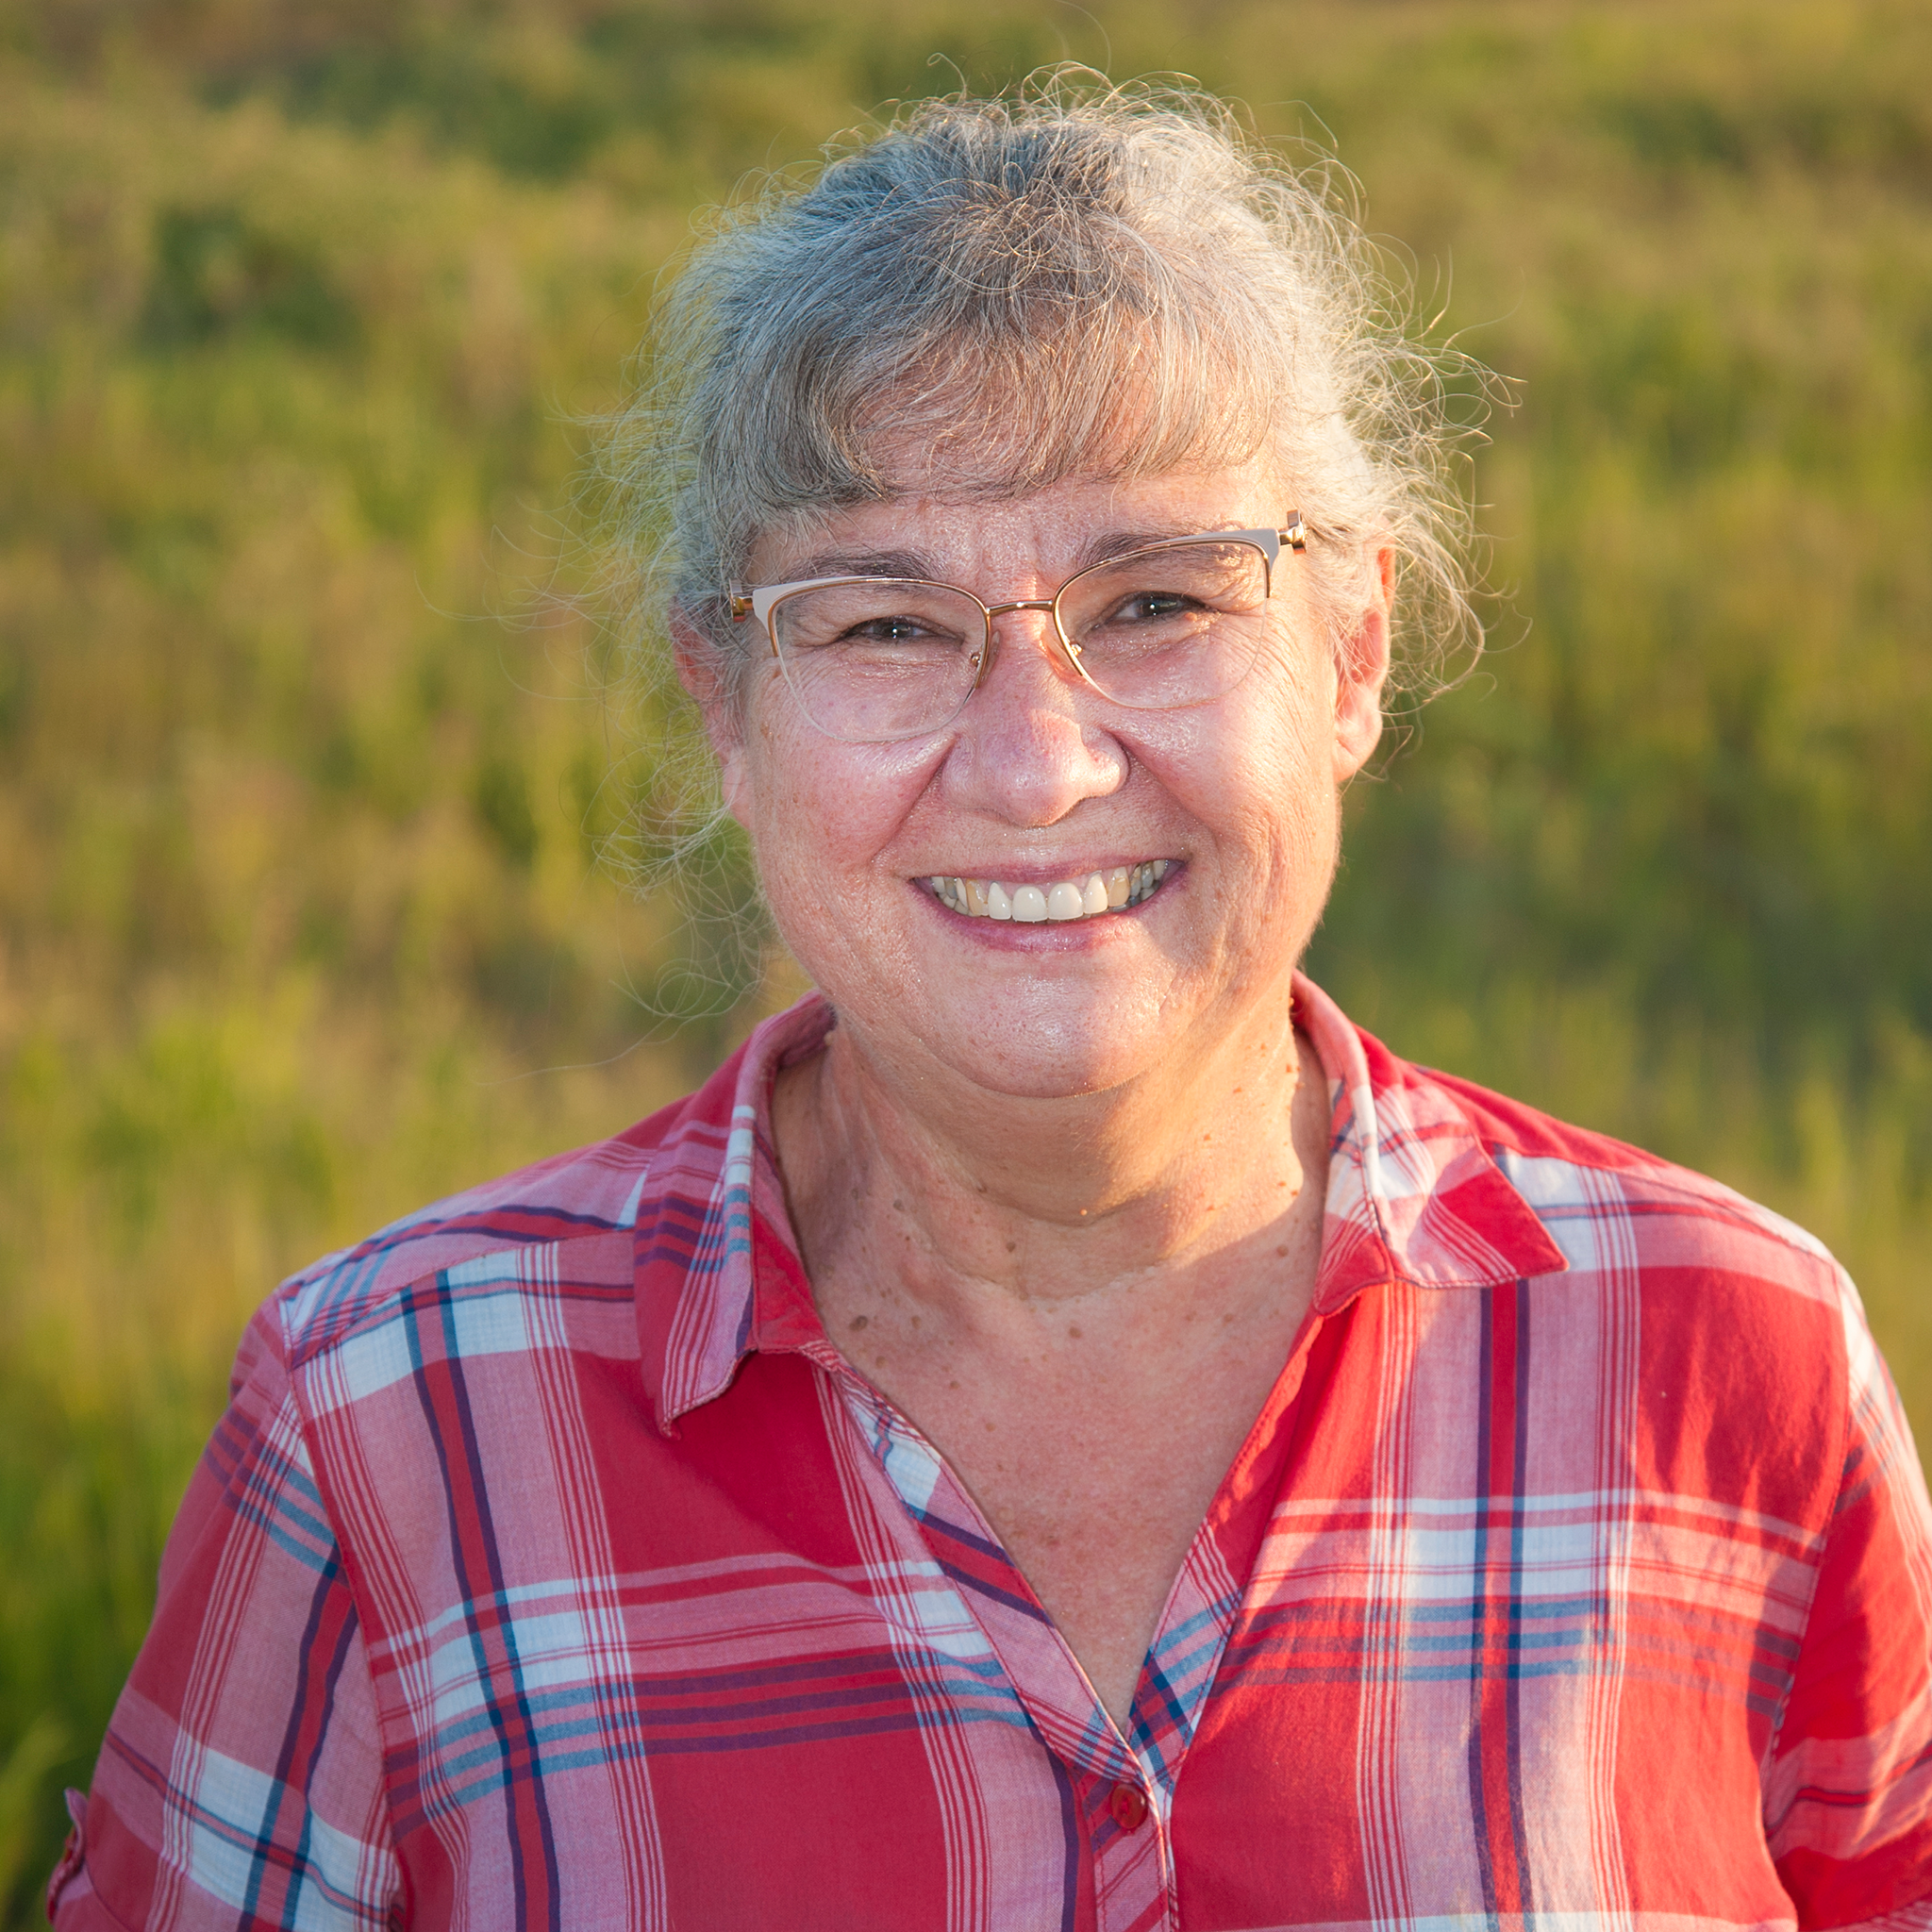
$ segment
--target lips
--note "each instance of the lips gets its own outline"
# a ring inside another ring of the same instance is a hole
[[[966,916],[1021,923],[1071,922],[1126,909],[1151,897],[1168,874],[1172,863],[1163,858],[1044,884],[952,875],[933,875],[922,882],[948,908]]]

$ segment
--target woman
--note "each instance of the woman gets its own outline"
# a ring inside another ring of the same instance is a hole
[[[1363,242],[1314,191],[1272,173],[1199,104],[1118,96],[930,106],[714,239],[678,284],[616,474],[643,527],[662,501],[675,522],[668,631],[781,934],[822,991],[767,1024],[698,1094],[612,1141],[442,1204],[296,1277],[258,1314],[163,1568],[159,1607],[51,1895],[58,1924],[1188,1927],[1488,1922],[1932,1925],[1932,1520],[1909,1440],[1847,1281],[1811,1241],[1711,1183],[1393,1058],[1296,972],[1336,866],[1339,791],[1374,750],[1399,601],[1458,609],[1425,363],[1377,322]]]

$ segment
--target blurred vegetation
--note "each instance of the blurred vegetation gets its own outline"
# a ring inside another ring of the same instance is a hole
[[[247,1309],[286,1269],[434,1194],[624,1124],[687,1086],[783,982],[755,987],[674,908],[630,901],[595,860],[652,797],[569,538],[578,419],[606,406],[690,211],[754,169],[791,165],[879,102],[1081,58],[1121,75],[1180,70],[1243,100],[1272,139],[1335,143],[1448,333],[1522,385],[1474,472],[1499,586],[1493,653],[1353,800],[1349,857],[1313,970],[1396,1047],[1709,1169],[1815,1227],[1858,1274],[1922,1434],[1932,1421],[1932,16],[1915,0],[1357,1],[1357,5],[722,1],[0,0],[0,1922],[25,1924],[150,1607],[157,1554]],[[724,1016],[698,1012],[706,975],[744,997]]]

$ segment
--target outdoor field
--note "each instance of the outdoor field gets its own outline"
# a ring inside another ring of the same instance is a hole
[[[624,1125],[683,1091],[801,981],[761,931],[742,851],[714,838],[685,889],[631,890],[664,855],[663,703],[632,684],[601,601],[598,504],[581,463],[693,216],[899,99],[1010,82],[1048,61],[1196,76],[1305,166],[1330,168],[1387,245],[1392,296],[1502,379],[1465,476],[1487,548],[1489,652],[1434,703],[1400,700],[1399,748],[1352,791],[1346,859],[1309,971],[1393,1048],[1713,1173],[1820,1234],[1857,1278],[1923,1443],[1932,1427],[1932,10],[1920,0],[0,0],[0,1927],[26,1926],[151,1607],[158,1556],[250,1308],[291,1269],[435,1196]]]

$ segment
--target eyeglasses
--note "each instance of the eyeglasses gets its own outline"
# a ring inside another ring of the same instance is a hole
[[[807,719],[824,735],[848,742],[891,742],[941,729],[956,717],[988,674],[996,647],[993,618],[1015,609],[1050,611],[1059,652],[1079,679],[1112,703],[1137,709],[1176,708],[1210,702],[1235,688],[1251,670],[1266,640],[1261,617],[1282,546],[1305,552],[1307,533],[1298,511],[1281,528],[1211,533],[1157,542],[1081,570],[1050,597],[990,605],[959,587],[913,578],[833,576],[733,590],[726,600],[733,621],[756,620],[765,626],[783,675]]]

